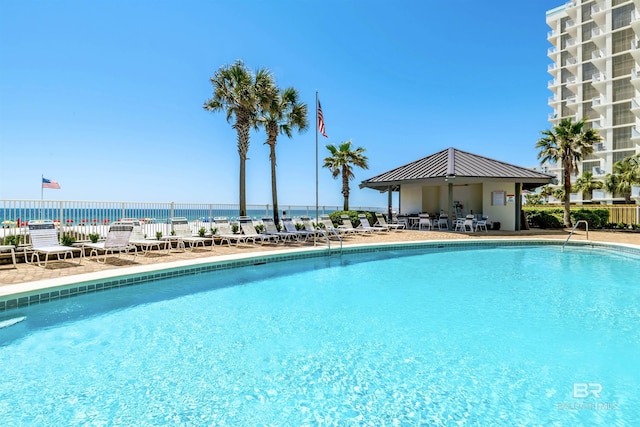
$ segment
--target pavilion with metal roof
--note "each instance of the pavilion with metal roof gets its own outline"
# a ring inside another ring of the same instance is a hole
[[[488,215],[491,222],[500,222],[503,230],[521,230],[521,195],[523,190],[530,190],[549,183],[554,180],[554,176],[452,148],[449,148],[365,180],[360,183],[360,188],[372,188],[389,194],[389,206],[391,206],[391,195],[393,191],[399,191],[400,213],[409,214],[424,212],[435,214],[442,212],[447,213],[450,218],[471,213]]]

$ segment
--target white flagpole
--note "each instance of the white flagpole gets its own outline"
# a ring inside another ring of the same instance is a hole
[[[318,194],[318,163],[319,159],[318,154],[318,129],[319,125],[318,118],[318,92],[316,89],[316,112],[315,119],[316,123],[315,130],[316,128],[315,137],[315,147],[316,153],[315,166],[316,170],[315,179],[315,220],[318,227],[319,221],[319,211],[318,207],[319,203]],[[316,246],[316,234],[314,231],[314,246]]]

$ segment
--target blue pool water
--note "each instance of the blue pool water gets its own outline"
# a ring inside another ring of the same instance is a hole
[[[468,250],[390,251],[269,264],[184,277],[101,292],[15,310],[10,316],[27,316],[24,321],[0,330],[0,426],[119,425],[154,426],[165,425],[290,426],[499,425],[640,425],[640,284],[640,258],[611,252],[545,247],[495,248]]]

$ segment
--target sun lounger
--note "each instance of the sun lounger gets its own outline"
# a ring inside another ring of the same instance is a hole
[[[283,225],[288,233],[296,234],[300,240],[302,237],[305,241],[310,237],[312,237],[317,234],[316,230],[312,230],[302,229],[298,230],[292,218],[284,217],[282,220]]]
[[[183,242],[188,244],[190,249],[192,250],[200,245],[204,248],[206,247],[206,242],[211,241],[212,245],[211,246],[213,250],[213,239],[211,238],[197,236],[192,233],[188,220],[184,217],[178,217],[176,218],[171,218],[170,220],[175,237]]]
[[[95,256],[97,262],[105,263],[107,258],[108,254],[121,254],[123,253],[127,255],[131,252],[133,256],[137,255],[137,247],[129,242],[134,227],[132,223],[124,224],[114,223],[109,228],[105,241],[93,243],[83,243],[81,247],[90,249],[89,257]],[[101,262],[99,255],[101,251],[104,257]]]
[[[262,219],[262,222],[265,227],[265,234],[276,236],[284,242],[294,240],[298,240],[300,236],[297,232],[290,232],[285,228],[286,231],[279,231],[276,226],[273,218],[267,217]]]
[[[140,223],[137,219],[125,219],[117,222],[117,224],[132,224],[133,228],[129,242],[142,250],[143,256],[145,256],[153,250],[163,250],[168,252],[170,248],[171,242],[167,240],[149,239],[145,236]]]
[[[231,225],[227,217],[216,217],[214,220],[217,231],[213,238],[218,238],[222,239],[222,242],[226,241],[230,245],[233,241],[237,247],[241,243],[246,243],[251,240],[255,245],[255,239],[249,236],[244,235],[239,233],[233,233],[231,229]]]
[[[28,259],[27,250],[25,246],[25,261],[28,263],[34,263],[34,258],[39,266],[45,269],[50,255],[56,255],[58,260],[66,260],[68,255],[73,261],[75,251],[79,255],[77,264],[81,264],[81,257],[82,249],[79,247],[72,247],[59,244],[58,237],[58,233],[54,223],[51,221],[30,221],[28,226],[32,252],[30,262]],[[44,264],[41,264],[40,255],[45,255]]]
[[[376,224],[382,227],[386,227],[387,229],[397,231],[401,231],[406,228],[406,224],[402,223],[387,223],[387,222],[383,214],[378,212],[378,213],[374,214],[376,215],[377,222]]]
[[[358,217],[360,221],[360,227],[358,228],[361,228],[365,230],[370,230],[376,232],[385,232],[389,231],[389,227],[375,226],[371,226],[366,215],[367,214],[358,214]]]
[[[253,222],[251,218],[247,217],[240,217],[239,221],[241,229],[243,234],[249,238],[253,239],[254,243],[258,240],[263,244],[266,242],[270,242],[277,243],[279,239],[278,236],[271,235],[258,233]]]
[[[368,234],[373,232],[375,231],[371,229],[359,228],[354,227],[348,215],[341,215],[342,225],[337,228],[342,229],[349,233],[356,234]]]
[[[321,215],[320,220],[320,224],[322,224],[327,232],[336,234],[336,235],[340,236],[345,235],[351,233],[347,229],[334,226],[332,221],[329,216],[330,215]]]

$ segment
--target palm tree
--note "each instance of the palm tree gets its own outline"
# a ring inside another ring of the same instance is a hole
[[[541,149],[537,157],[544,162],[550,162],[562,164],[564,193],[563,199],[564,203],[564,216],[563,221],[565,227],[571,227],[570,211],[571,173],[577,170],[577,163],[585,157],[593,152],[593,145],[602,139],[596,130],[591,128],[585,129],[586,122],[582,120],[574,122],[569,118],[561,120],[559,124],[555,126],[551,130],[547,130],[540,132],[543,136],[536,144],[536,148]]]
[[[640,184],[640,155],[634,155],[614,163],[613,167],[612,174],[608,174],[605,178],[605,189],[612,194],[618,193],[624,195],[626,204],[632,204],[631,198],[632,188],[633,184]]]
[[[258,113],[262,108],[266,108],[277,93],[272,74],[266,69],[260,69],[253,73],[246,67],[242,61],[238,60],[233,65],[221,67],[210,80],[214,88],[213,97],[205,102],[203,108],[209,111],[216,112],[225,110],[227,121],[231,123],[235,119],[232,127],[236,130],[238,150],[240,160],[239,183],[239,216],[246,216],[246,164],[250,132],[251,128],[256,126],[256,121]]]
[[[267,139],[265,143],[270,146],[271,177],[272,185],[272,198],[274,214],[274,223],[279,225],[279,220],[276,178],[276,153],[275,149],[278,135],[283,134],[290,138],[292,137],[292,131],[296,129],[301,133],[308,129],[307,104],[299,102],[299,96],[297,90],[291,87],[286,89],[273,98],[271,103],[262,111],[258,123],[265,127],[267,135]]]
[[[339,147],[332,145],[325,146],[329,151],[331,156],[325,158],[323,166],[331,171],[334,179],[341,175],[342,177],[342,192],[344,199],[344,203],[343,208],[345,211],[349,210],[349,196],[350,192],[349,185],[349,181],[354,179],[353,166],[359,167],[363,169],[368,169],[368,161],[367,157],[363,155],[366,149],[359,147],[353,151],[351,148],[351,140],[341,143]]]
[[[596,179],[594,179],[592,171],[584,171],[582,175],[577,179],[575,184],[572,189],[577,192],[582,193],[584,200],[588,195],[590,200],[591,192],[595,189],[599,189],[603,188],[603,182]]]

